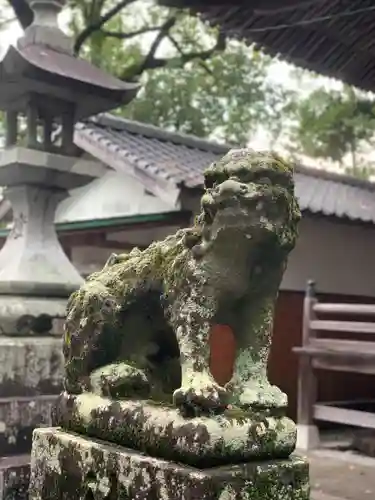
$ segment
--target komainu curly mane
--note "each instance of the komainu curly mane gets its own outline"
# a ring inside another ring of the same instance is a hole
[[[280,408],[286,406],[286,396],[276,387],[269,384],[266,372],[267,359],[271,336],[273,309],[288,254],[295,244],[300,213],[296,201],[291,167],[274,154],[255,152],[251,150],[233,150],[208,168],[205,174],[205,191],[201,201],[201,212],[192,228],[184,229],[160,242],[152,243],[144,252],[136,249],[125,255],[113,255],[102,270],[90,276],[82,288],[71,296],[68,305],[64,345],[66,364],[65,388],[68,393],[77,394],[87,391],[116,399],[141,397],[157,400],[172,400],[177,407],[198,409],[202,411],[221,411],[229,402],[244,407]],[[222,388],[214,379],[209,370],[210,351],[208,338],[212,325],[218,323],[230,326],[235,335],[237,352],[232,380]]]

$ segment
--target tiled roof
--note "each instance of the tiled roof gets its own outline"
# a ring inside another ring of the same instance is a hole
[[[80,123],[77,127],[78,134],[94,139],[97,143],[125,161],[130,161],[134,166],[176,186],[182,183],[188,187],[195,187],[201,185],[203,180],[203,171],[210,163],[227,152],[228,147],[194,137],[165,131],[157,127],[119,118],[109,115],[102,115],[84,123]]]
[[[157,0],[161,4],[182,8],[191,8],[193,13],[200,13],[204,20],[208,20],[212,25],[219,26],[226,35],[257,44],[273,55],[280,55],[293,63],[314,71],[343,80],[348,83],[371,91],[375,90],[374,27],[375,19],[375,5],[373,0],[211,0]]]
[[[101,115],[77,126],[77,142],[90,153],[95,154],[90,148],[90,144],[95,144],[96,152],[99,148],[105,154],[108,150],[108,165],[118,169],[118,164],[124,164],[124,170],[130,166],[134,169],[172,189],[184,185],[190,188],[201,187],[203,180],[203,171],[211,162],[225,154],[230,146],[221,145],[191,136],[168,132],[160,128],[122,119],[109,115]],[[366,222],[375,223],[375,185],[369,182],[313,168],[297,166],[295,175],[296,193],[302,210],[313,213]]]

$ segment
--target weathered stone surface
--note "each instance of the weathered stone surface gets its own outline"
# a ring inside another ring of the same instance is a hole
[[[208,467],[252,459],[271,457],[287,457],[294,451],[296,439],[296,425],[287,417],[266,417],[254,414],[238,413],[227,410],[224,414],[210,417],[185,418],[172,406],[167,407],[140,401],[125,401],[117,402],[87,393],[75,397],[65,394],[60,397],[53,423],[76,432],[82,433],[129,447],[152,455],[201,467]]]
[[[10,186],[19,185],[21,178],[24,184],[31,184],[49,187],[55,189],[64,189],[69,190],[87,184],[94,178],[101,177],[107,172],[107,168],[100,162],[83,158],[73,157],[22,147],[3,148],[0,152],[0,183],[4,186]]]
[[[28,492],[30,472],[30,455],[22,455],[20,456],[0,458],[0,500],[28,500]]]
[[[26,396],[42,394],[58,394],[62,388],[62,384],[64,368],[64,362],[61,347],[61,338],[45,337],[14,337],[0,336],[0,397],[11,397]]]
[[[292,167],[273,153],[257,153],[251,150],[233,150],[208,168],[205,174],[205,193],[201,199],[202,210],[192,228],[182,230],[160,242],[156,242],[142,252],[136,248],[129,254],[111,257],[103,270],[93,274],[69,300],[64,345],[66,364],[65,390],[73,395],[86,391],[115,400],[130,398],[148,398],[161,402],[171,401],[187,415],[223,413],[228,404],[244,409],[263,410],[271,414],[279,414],[287,407],[287,397],[279,388],[270,384],[267,377],[267,361],[271,338],[274,306],[288,255],[295,243],[300,212],[295,198]],[[236,347],[232,378],[223,388],[210,372],[210,333],[215,325],[227,325],[234,334]]]
[[[22,336],[31,335],[49,335],[62,336],[66,310],[66,299],[37,297],[2,295],[0,303],[0,335]]]
[[[32,432],[36,427],[45,427],[51,425],[51,413],[56,401],[56,395],[50,395],[46,396],[36,396],[17,398],[0,398],[0,450],[1,456],[19,453],[27,453],[31,450]]]
[[[202,470],[136,453],[130,450],[62,431],[55,428],[35,430],[34,434],[31,464],[29,500],[55,500],[62,497],[71,500],[110,500],[114,499],[125,500],[135,499],[140,500],[309,500],[308,466],[305,461],[297,457],[281,460],[245,463]]]
[[[180,231],[143,251],[135,249],[129,254],[111,257],[101,272],[93,274],[69,300],[63,346],[65,358],[65,392],[60,395],[53,419],[57,428],[34,430],[31,467],[30,500],[65,498],[72,500],[305,500],[309,499],[308,466],[303,460],[291,456],[296,444],[296,426],[285,415],[287,398],[278,387],[271,385],[267,377],[267,361],[271,338],[274,305],[289,253],[295,244],[300,213],[294,194],[292,168],[275,155],[235,149],[206,171],[202,210],[193,227]],[[223,349],[222,335],[226,335],[227,354]],[[222,361],[225,370],[216,370]]]
[[[58,239],[54,223],[54,218],[57,204],[68,195],[66,191],[38,185],[28,185],[22,174],[24,185],[9,186],[4,194],[10,200],[13,210],[13,226],[0,253],[0,293],[20,296],[67,297],[82,284],[83,279],[65,254]],[[51,172],[46,170],[42,173],[47,177],[51,177]],[[25,170],[29,173],[32,167],[28,165]]]

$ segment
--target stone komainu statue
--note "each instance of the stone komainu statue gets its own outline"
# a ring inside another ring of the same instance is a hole
[[[219,161],[212,164],[205,172],[205,191],[201,201],[201,212],[192,228],[184,229],[160,242],[152,243],[144,252],[136,249],[125,255],[112,256],[102,270],[90,276],[82,288],[71,296],[68,305],[64,345],[66,363],[65,390],[72,395],[87,391],[113,399],[140,398],[174,402],[177,407],[205,412],[220,411],[229,403],[242,407],[270,409],[287,406],[286,395],[268,381],[266,367],[271,338],[274,305],[289,253],[295,244],[300,213],[295,197],[292,168],[278,157],[270,153],[258,153],[251,150],[232,150]],[[209,370],[210,351],[209,342],[210,328],[215,324],[229,325],[234,333],[236,344],[236,357],[232,379],[222,388],[214,379]]]

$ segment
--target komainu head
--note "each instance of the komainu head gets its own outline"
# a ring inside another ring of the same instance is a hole
[[[221,160],[212,164],[205,172],[205,193],[202,198],[202,212],[199,220],[206,226],[210,226],[212,235],[225,228],[242,233],[253,239],[253,243],[272,240],[287,251],[294,247],[297,234],[297,225],[301,215],[294,193],[293,168],[276,154],[269,152],[256,152],[250,149],[230,150]]]

